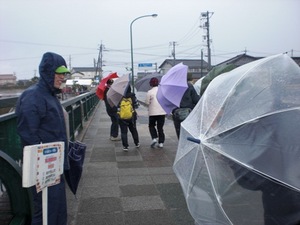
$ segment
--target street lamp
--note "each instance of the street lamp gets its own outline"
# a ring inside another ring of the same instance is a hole
[[[133,47],[132,30],[132,26],[135,21],[142,18],[147,17],[152,17],[154,18],[158,16],[157,14],[152,14],[150,15],[144,15],[136,18],[131,22],[130,27],[130,33],[131,49],[131,72],[132,86],[133,94],[134,92],[134,70],[133,53]]]

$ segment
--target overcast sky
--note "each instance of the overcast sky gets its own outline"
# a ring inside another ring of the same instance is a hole
[[[62,55],[71,67],[93,67],[98,56],[100,44],[104,45],[103,58],[103,67],[104,75],[112,71],[121,74],[127,73],[126,68],[131,68],[130,47],[130,23],[137,17],[155,13],[159,15],[155,18],[149,17],[136,20],[133,24],[133,40],[135,72],[138,72],[138,63],[157,63],[158,67],[166,59],[171,59],[172,47],[170,43],[175,42],[175,55],[177,59],[201,59],[201,49],[206,53],[206,44],[203,40],[204,31],[200,26],[201,12],[210,12],[210,29],[212,64],[213,65],[247,51],[247,54],[255,56],[267,56],[284,52],[288,52],[294,56],[300,56],[300,31],[299,27],[300,15],[300,0],[294,0],[50,0],[0,0],[0,74],[15,73],[18,79],[32,78],[34,74],[38,75],[38,67],[43,53],[48,51],[55,52]]]

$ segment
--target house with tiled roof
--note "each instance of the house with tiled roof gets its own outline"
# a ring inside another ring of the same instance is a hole
[[[209,72],[208,67],[208,63],[203,60],[195,59],[166,59],[159,67],[161,75],[162,74],[166,74],[168,70],[174,66],[175,65],[182,62],[183,64],[188,66],[188,72],[191,72],[193,75],[193,79],[198,79],[204,76]],[[249,55],[245,53],[244,53],[224,61],[216,65],[212,66],[213,69],[213,67],[225,64],[232,64],[238,67],[251,62],[264,58],[265,57],[257,57]],[[291,57],[296,63],[300,66],[300,57]]]
[[[300,65],[300,57],[291,57],[298,65],[299,67]]]
[[[73,67],[71,70],[72,77],[79,77],[85,79],[94,79],[96,75],[96,68],[94,67]]]
[[[264,58],[265,57],[256,57],[248,55],[245,53],[236,56],[232,58],[222,62],[214,66],[217,66],[225,64],[232,64],[238,67],[243,65],[254,61],[257,60]],[[296,63],[300,66],[300,57],[291,57]]]
[[[160,73],[165,74],[166,74],[169,69],[178,64],[182,62],[184,65],[188,66],[188,72],[192,73],[193,80],[194,79],[198,79],[207,74],[208,70],[208,64],[206,61],[199,59],[167,59],[159,66],[160,72]]]
[[[256,57],[248,55],[245,53],[243,54],[241,54],[229,59],[222,62],[216,65],[213,66],[217,66],[225,64],[232,64],[236,66],[237,67],[241,66],[243,65],[257,60],[260,59],[265,58],[263,57]]]

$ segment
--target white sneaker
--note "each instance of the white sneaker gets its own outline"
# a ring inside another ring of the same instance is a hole
[[[159,148],[163,148],[163,143],[159,143],[158,146]]]
[[[155,144],[157,143],[157,139],[155,137],[152,141],[150,146],[152,147],[150,148],[154,148]]]
[[[118,141],[122,139],[119,137],[112,137],[111,135],[110,140],[113,141]]]

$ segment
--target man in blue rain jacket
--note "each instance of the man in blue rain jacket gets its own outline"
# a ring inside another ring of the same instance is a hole
[[[62,141],[65,143],[65,151],[66,153],[68,143],[64,113],[63,109],[56,95],[61,92],[60,86],[65,81],[65,75],[69,73],[66,63],[62,56],[50,52],[44,54],[39,67],[40,78],[37,84],[30,87],[24,91],[18,100],[16,107],[17,123],[17,131],[21,139],[22,146],[44,143]],[[63,176],[61,176],[61,182],[56,185],[48,187],[48,225],[67,225],[67,210],[66,199],[65,182]],[[37,193],[35,186],[31,187],[33,198],[34,211],[31,225],[42,225],[43,221],[42,212],[42,192]],[[68,169],[67,155],[65,152],[64,170]]]

